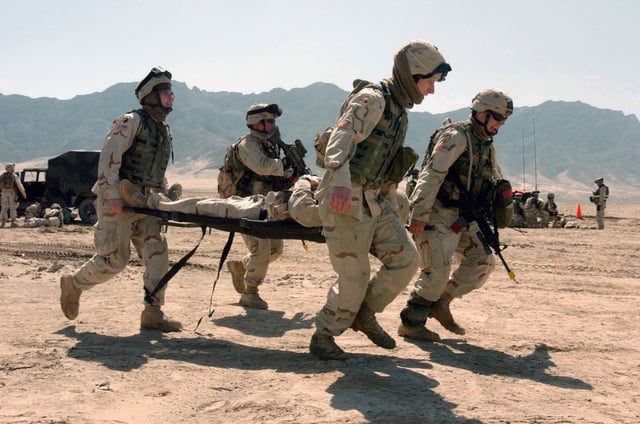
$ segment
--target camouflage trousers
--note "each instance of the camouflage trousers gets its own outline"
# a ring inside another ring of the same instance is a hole
[[[13,188],[6,189],[2,188],[0,194],[0,204],[1,208],[0,215],[0,219],[4,222],[11,219],[11,222],[15,222],[17,218],[17,212],[18,204],[16,196],[16,190]]]
[[[335,225],[329,230],[326,226],[323,231],[328,248],[331,263],[338,277],[329,290],[326,303],[316,317],[316,332],[334,336],[339,335],[351,326],[355,316],[363,304],[376,313],[382,312],[408,284],[415,275],[418,264],[418,252],[392,204],[386,199],[381,202],[382,213],[379,217],[374,218],[365,213],[362,222],[348,216],[327,211]],[[381,261],[382,265],[371,279],[370,253]]]
[[[605,206],[601,205],[598,205],[596,211],[596,218],[597,228],[600,229],[604,229],[605,225],[604,219],[605,217]]]
[[[258,286],[263,283],[268,271],[269,264],[282,256],[284,249],[284,245],[283,240],[277,239],[265,239],[251,236],[243,233],[242,237],[249,252],[242,260],[244,266],[246,270],[244,281],[246,286]]]
[[[125,269],[130,260],[132,243],[144,267],[143,282],[146,290],[152,292],[168,270],[168,246],[165,236],[161,231],[160,218],[132,213],[125,213],[114,215],[109,212],[108,202],[99,196],[96,202],[96,209],[98,220],[95,230],[94,239],[96,254],[76,271],[74,275],[74,281],[81,289],[86,290],[109,280]],[[163,305],[166,286],[155,295],[154,304]]]
[[[455,297],[460,297],[482,286],[495,268],[495,260],[493,256],[486,253],[481,242],[476,235],[478,230],[476,223],[456,234],[450,227],[458,218],[457,210],[447,209],[439,209],[436,213],[434,209],[430,216],[430,227],[420,235],[414,235],[414,239],[421,256],[421,271],[412,291],[421,297],[430,301],[437,301],[445,291]],[[458,264],[457,268],[451,273],[453,257]]]

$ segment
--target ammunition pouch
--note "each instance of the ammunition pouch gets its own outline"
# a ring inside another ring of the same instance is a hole
[[[514,205],[512,187],[508,180],[500,180],[495,183],[494,192],[493,205],[495,220],[495,224],[497,228],[505,228],[510,224],[513,216],[513,211]]]

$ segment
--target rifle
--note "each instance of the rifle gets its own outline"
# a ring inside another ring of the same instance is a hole
[[[503,256],[497,228],[494,222],[494,230],[492,230],[488,223],[489,218],[493,215],[487,205],[483,208],[479,208],[473,201],[469,193],[457,174],[452,174],[453,180],[460,190],[463,209],[470,215],[467,217],[461,217],[463,222],[461,226],[468,226],[472,222],[476,222],[479,230],[476,234],[479,239],[482,243],[486,253],[490,255],[493,251],[500,259],[511,280],[518,284],[518,282],[515,278],[515,273],[511,270]]]
[[[288,166],[293,168],[295,177],[299,177],[303,175],[311,174],[311,171],[306,164],[303,159],[307,152],[307,150],[299,139],[295,139],[294,144],[288,144],[279,138],[277,140],[278,146],[282,149]]]

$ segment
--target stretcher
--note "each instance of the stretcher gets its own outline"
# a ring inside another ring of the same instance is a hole
[[[192,224],[196,226],[211,228],[227,232],[241,233],[260,238],[275,239],[290,239],[324,243],[325,240],[321,232],[321,227],[305,227],[291,219],[285,220],[256,219],[242,218],[228,218],[213,216],[160,210],[156,209],[125,206],[125,211],[154,216],[161,218],[166,225]]]
[[[294,239],[322,243],[326,242],[321,233],[321,227],[305,227],[291,219],[285,220],[252,219],[244,218],[228,218],[204,215],[129,206],[122,208],[127,212],[154,216],[160,218],[164,225],[173,226],[199,226],[202,231],[202,236],[194,248],[170,268],[160,280],[153,291],[148,291],[145,287],[145,300],[149,303],[153,303],[155,294],[164,287],[187,262],[196,251],[206,233],[205,228],[211,228],[227,232],[229,236],[221,254],[216,277],[212,289],[208,317],[213,314],[212,304],[214,291],[224,262],[230,250],[233,240],[233,236],[235,232],[251,235],[259,238],[278,239]],[[196,327],[196,331],[202,319],[201,317]]]

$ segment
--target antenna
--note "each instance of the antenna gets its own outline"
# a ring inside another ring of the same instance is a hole
[[[538,190],[537,179],[537,158],[536,147],[535,126],[535,116],[533,119],[533,136],[534,156],[534,180],[535,186],[534,190]]]
[[[526,184],[525,163],[525,145],[524,130],[524,126],[522,129],[522,164],[523,184],[523,191],[526,192]]]

